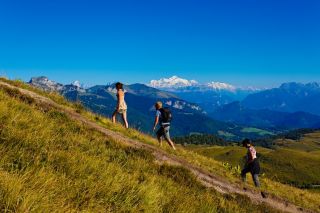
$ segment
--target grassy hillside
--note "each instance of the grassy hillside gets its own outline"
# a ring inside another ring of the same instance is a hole
[[[267,177],[280,182],[302,188],[311,188],[315,185],[320,185],[320,172],[319,168],[320,162],[320,132],[311,133],[306,135],[298,141],[295,141],[287,139],[278,139],[272,143],[276,144],[275,149],[268,149],[260,147],[257,147],[257,149],[262,167],[262,171]],[[244,163],[240,160],[246,155],[246,150],[241,147],[227,146],[226,147],[216,146],[209,147],[207,146],[190,146],[187,148],[203,155],[220,161],[229,163],[234,166],[241,165]]]
[[[49,107],[36,104],[32,98],[20,94],[14,90],[8,90],[1,88],[0,93],[0,151],[1,155],[0,166],[0,212],[47,212],[51,211],[68,212],[82,211],[99,212],[141,211],[152,212],[246,212],[263,211],[266,207],[253,205],[247,198],[240,196],[224,196],[212,190],[207,189],[198,183],[194,176],[184,169],[165,165],[160,166],[155,163],[151,154],[145,151],[123,146],[97,132],[69,119],[65,114]]]
[[[85,211],[92,212],[111,211],[115,212],[124,211],[169,212],[257,212],[274,211],[265,206],[257,206],[251,203],[248,198],[237,195],[222,195],[199,184],[193,175],[183,168],[157,164],[149,152],[131,148],[122,145],[81,124],[71,120],[63,113],[44,105],[35,103],[33,99],[20,94],[19,92],[0,87],[0,151],[2,157],[0,163],[0,205],[1,211],[13,211],[24,212],[28,211],[43,212],[55,210],[64,211]],[[86,111],[81,105],[71,104],[58,95],[45,93],[22,83],[7,81],[9,83],[35,92],[48,97],[65,107],[73,110],[104,127],[145,143],[156,145],[156,141],[149,136],[131,129],[127,131],[119,125],[114,125],[109,120]],[[300,206],[315,210],[319,209],[320,194],[299,189],[263,178],[262,180],[263,188],[272,196],[280,197]],[[175,153],[165,145],[162,149],[210,172],[224,178],[233,183],[239,183],[238,174],[220,162],[184,149],[180,145]],[[248,187],[252,187],[251,181]]]

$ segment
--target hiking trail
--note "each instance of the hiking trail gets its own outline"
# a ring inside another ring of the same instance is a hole
[[[238,194],[247,196],[254,203],[259,204],[263,203],[277,210],[294,213],[308,213],[314,212],[295,205],[281,198],[277,198],[269,195],[267,198],[262,198],[261,193],[249,189],[245,190],[239,186],[222,179],[222,178],[207,171],[197,166],[195,166],[183,159],[179,157],[172,155],[157,147],[152,145],[146,144],[137,140],[126,137],[120,133],[109,130],[86,118],[74,111],[60,105],[48,98],[31,91],[14,86],[4,82],[0,81],[0,85],[13,89],[17,89],[23,94],[32,97],[36,102],[45,104],[67,114],[71,118],[74,120],[79,121],[88,126],[119,142],[131,147],[142,149],[149,151],[153,154],[158,163],[166,163],[170,165],[175,165],[183,167],[187,169],[194,174],[197,178],[205,187],[212,188],[221,193],[226,194]]]

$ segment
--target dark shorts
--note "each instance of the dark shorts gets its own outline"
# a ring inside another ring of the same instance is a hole
[[[244,169],[242,171],[243,174],[247,173],[251,173],[252,175],[257,174],[261,173],[260,172],[260,164],[258,160],[259,159],[255,159],[254,161],[246,165]]]
[[[170,126],[164,126],[160,127],[158,131],[156,133],[158,138],[164,137],[166,140],[170,140],[170,134],[169,129],[170,131]]]

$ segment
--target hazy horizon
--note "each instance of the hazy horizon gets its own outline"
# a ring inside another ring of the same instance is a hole
[[[36,73],[36,75],[31,75],[27,74],[17,75],[8,74],[5,72],[1,72],[0,70],[0,77],[4,77],[8,78],[12,80],[22,80],[26,82],[30,81],[32,77],[39,77],[43,76],[48,78],[50,80],[56,81],[56,82],[64,84],[70,84],[76,81],[78,81],[82,84],[87,87],[98,85],[104,85],[117,82],[117,81],[121,81],[121,80],[122,79],[114,80],[108,80],[108,78],[100,79],[99,79],[95,82],[94,83],[91,79],[90,81],[86,81],[85,79],[81,80],[82,76],[77,76],[76,72],[74,75],[68,76],[68,78],[60,77],[62,76],[56,77],[48,75],[47,76],[45,72]],[[307,83],[314,83],[312,82],[320,83],[320,81],[315,80],[305,81],[292,80],[287,81],[279,82],[279,84],[273,84],[264,86],[246,85],[233,84],[227,81],[221,81],[213,79],[208,79],[205,81],[200,81],[197,79],[190,79],[183,76],[173,74],[168,76],[163,76],[156,79],[151,79],[147,81],[143,82],[137,82],[131,81],[133,82],[127,82],[123,81],[122,82],[126,84],[130,84],[139,83],[148,85],[149,84],[151,80],[159,80],[162,78],[169,78],[175,76],[184,79],[191,81],[189,80],[194,80],[198,82],[199,84],[203,84],[213,82],[218,82],[230,84],[237,87],[242,88],[240,87],[246,88],[251,87],[259,89],[266,89],[275,88],[281,86],[281,84],[285,83],[289,83],[293,82],[306,84]]]

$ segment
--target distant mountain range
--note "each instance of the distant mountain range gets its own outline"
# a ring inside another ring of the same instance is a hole
[[[205,83],[201,84],[194,80],[189,80],[177,77],[178,76],[173,76],[169,78],[163,78],[159,80],[151,80],[148,85],[152,87],[171,92],[178,95],[182,99],[195,103],[202,107],[207,113],[213,112],[216,108],[234,101],[240,101],[250,94],[260,91],[259,89],[250,87],[246,88],[239,88],[230,84],[226,83],[218,82],[213,82]]]
[[[170,107],[173,112],[174,118],[172,124],[172,134],[175,136],[188,135],[193,133],[216,134],[233,140],[237,140],[246,137],[261,137],[261,135],[255,131],[251,133],[242,131],[244,127],[242,126],[215,120],[207,116],[207,115],[200,106],[184,100],[178,97],[176,94],[150,87],[143,84],[133,84],[131,85],[125,85],[124,88],[126,92],[126,101],[128,104],[128,118],[131,126],[141,130],[147,133],[151,133],[151,129],[153,122],[155,112],[153,106],[155,102],[159,100],[163,102],[165,106]],[[32,78],[29,83],[46,91],[58,92],[63,95],[68,99],[72,101],[79,101],[86,107],[94,112],[105,116],[110,117],[116,106],[116,91],[113,85],[99,85],[85,89],[81,87],[79,83],[66,85],[54,82],[45,77],[38,77],[36,78]]]
[[[150,134],[154,115],[153,105],[157,100],[161,100],[165,105],[171,108],[174,114],[173,128],[173,135],[177,136],[195,133],[214,134],[227,138],[236,140],[245,137],[250,137],[257,138],[267,134],[281,133],[283,131],[302,128],[320,128],[320,111],[319,106],[320,88],[317,83],[303,84],[295,83],[286,83],[277,88],[267,90],[247,89],[237,88],[231,85],[223,83],[215,83],[201,84],[193,80],[182,79],[175,76],[167,79],[153,80],[148,86],[143,84],[133,84],[124,86],[126,93],[126,100],[129,107],[128,112],[131,126]],[[97,113],[110,117],[115,108],[116,102],[116,91],[113,85],[99,85],[84,89],[79,81],[71,84],[65,85],[52,81],[45,77],[39,77],[37,78],[32,78],[29,83],[46,91],[54,91],[63,95],[68,99],[74,101],[80,101],[84,106]]]
[[[240,102],[235,102],[219,107],[215,111],[210,113],[211,117],[218,120],[239,124],[243,124],[263,128],[268,127],[278,129],[312,128],[320,128],[320,87],[318,83],[309,83],[305,84],[292,82],[293,83],[284,83],[278,88],[269,89],[252,94],[250,94]]]
[[[217,120],[234,123],[241,125],[247,125],[260,128],[281,129],[308,128],[317,128],[320,124],[320,87],[318,83],[311,83],[305,84],[292,82],[282,84],[279,88],[267,89],[263,90],[250,87],[244,88],[239,88],[226,83],[216,82],[201,84],[194,80],[187,80],[174,76],[170,78],[163,78],[159,80],[152,80],[149,85],[158,88],[175,93],[181,98],[198,104],[203,110],[207,112],[209,116]]]
[[[248,108],[253,109],[266,109],[284,112],[293,112],[302,111],[318,115],[320,115],[320,87],[318,83],[309,83],[305,84],[292,82],[283,84],[278,88],[271,89],[267,90],[254,94],[249,95],[242,101],[242,105]]]
[[[43,89],[44,91],[51,92],[57,92],[62,94],[74,91],[81,92],[85,92],[85,91],[84,87],[83,89],[80,82],[78,81],[73,82],[72,84],[64,85],[48,79],[48,78],[43,76],[41,77],[34,77],[28,82],[32,85],[39,88]]]
[[[234,91],[238,89],[234,86],[226,83],[216,82],[211,82],[203,84],[198,83],[196,80],[189,80],[181,78],[177,76],[173,76],[169,78],[162,78],[158,80],[151,80],[149,84],[149,86],[162,89],[175,91],[176,90],[188,90],[194,88],[192,89],[201,90],[223,90]]]
[[[267,109],[250,109],[243,106],[241,102],[235,102],[222,106],[213,112],[208,115],[217,120],[234,123],[241,125],[246,125],[255,127],[260,128],[264,128],[276,130],[287,130],[305,128],[320,128],[320,116],[315,115],[305,112],[295,112],[291,113],[287,112],[274,111]]]

